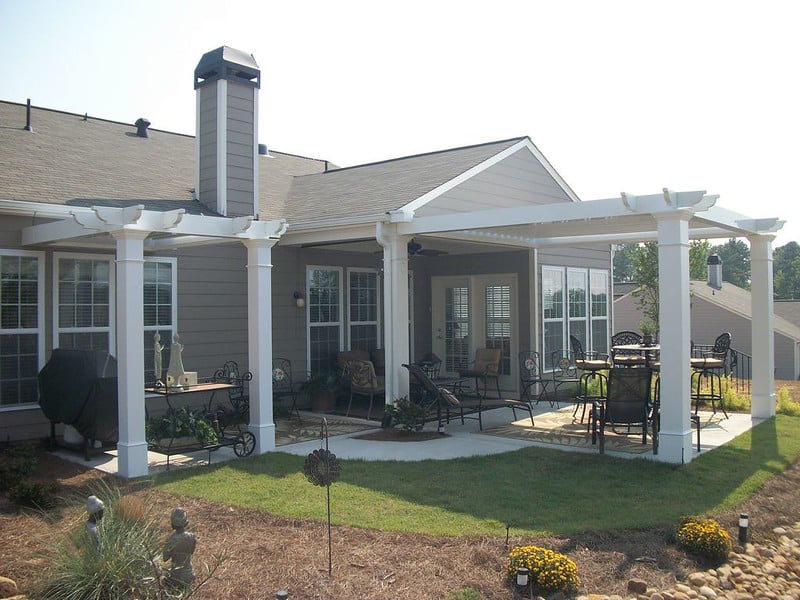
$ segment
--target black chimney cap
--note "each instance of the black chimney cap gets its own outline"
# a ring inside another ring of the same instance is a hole
[[[202,56],[195,70],[195,77],[194,88],[196,89],[214,81],[224,79],[260,88],[260,70],[253,56],[242,51],[231,48],[226,45],[206,53]]]
[[[133,124],[137,127],[137,131],[136,135],[139,137],[147,138],[148,136],[147,128],[151,125],[150,121],[145,118],[140,118]]]

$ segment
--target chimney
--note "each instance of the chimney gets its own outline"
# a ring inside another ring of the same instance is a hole
[[[253,55],[224,46],[203,54],[195,70],[194,85],[196,92],[196,121],[197,125],[196,148],[195,187],[199,201],[218,213],[227,216],[239,216],[258,215],[258,160],[259,150],[257,140],[258,110],[258,91],[260,87],[260,71]]]
[[[719,255],[713,254],[707,258],[707,284],[711,287],[718,290],[722,289],[722,261]]]
[[[147,130],[151,124],[150,121],[145,118],[139,118],[134,124],[137,130],[136,136],[143,138],[148,138],[148,134]]]

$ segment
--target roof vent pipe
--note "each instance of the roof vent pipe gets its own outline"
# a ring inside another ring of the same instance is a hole
[[[31,123],[31,102],[30,98],[27,99],[26,118],[26,124],[24,128],[27,131],[33,131]]]
[[[145,118],[140,118],[133,124],[137,127],[137,131],[136,136],[144,138],[148,138],[148,134],[147,130],[150,125],[150,121]]]
[[[261,155],[265,156],[269,156],[268,148],[266,144],[258,144],[258,154]]]
[[[720,256],[716,254],[711,254],[707,260],[707,284],[711,287],[718,290],[722,289],[722,261]]]

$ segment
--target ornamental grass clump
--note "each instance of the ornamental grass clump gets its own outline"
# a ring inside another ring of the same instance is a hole
[[[548,549],[535,546],[516,546],[509,553],[506,572],[508,582],[515,584],[518,568],[527,567],[529,571],[529,586],[532,591],[569,593],[576,590],[580,584],[576,563],[567,556]]]
[[[683,517],[677,533],[678,545],[688,553],[708,561],[721,562],[727,558],[732,548],[731,538],[727,531],[714,519],[692,516]]]

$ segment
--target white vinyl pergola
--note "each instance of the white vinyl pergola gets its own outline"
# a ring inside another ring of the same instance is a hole
[[[753,372],[752,417],[765,418],[775,415],[773,320],[772,240],[784,223],[777,219],[753,219],[716,206],[717,197],[701,191],[676,192],[665,189],[659,194],[640,196],[623,194],[618,198],[569,203],[561,203],[427,216],[417,216],[416,206],[389,213],[384,221],[378,223],[374,235],[384,251],[384,278],[386,377],[387,398],[399,398],[408,394],[408,375],[400,366],[409,361],[408,316],[408,262],[407,243],[414,235],[421,235],[531,249],[558,246],[646,241],[658,241],[660,293],[661,396],[661,428],[658,460],[671,463],[689,462],[692,458],[690,416],[690,371],[689,248],[691,239],[746,237],[751,245]],[[314,234],[299,234],[293,240],[314,240]],[[351,229],[350,234],[357,239],[358,232]]]
[[[386,374],[387,398],[398,398],[408,394],[408,373],[400,366],[409,361],[408,242],[415,235],[528,249],[656,240],[659,248],[661,376],[662,417],[658,460],[673,464],[691,461],[690,384],[689,244],[692,239],[746,237],[751,245],[753,372],[752,417],[765,418],[775,415],[773,321],[772,240],[784,223],[776,219],[753,219],[716,206],[717,197],[701,191],[675,192],[665,189],[662,193],[644,196],[624,194],[617,198],[431,214],[425,212],[426,203],[436,200],[436,192],[386,214],[326,223],[297,223],[288,231],[284,220],[258,221],[250,217],[229,218],[189,215],[181,211],[159,212],[137,207],[80,209],[50,206],[51,212],[37,213],[57,220],[23,229],[23,246],[69,243],[111,243],[117,257],[117,326],[119,377],[119,474],[124,477],[147,475],[147,445],[145,440],[142,289],[144,250],[236,241],[247,246],[248,296],[248,355],[252,373],[250,430],[257,438],[257,454],[275,450],[275,429],[272,412],[271,249],[279,241],[288,245],[374,239],[383,247]]]
[[[256,452],[264,453],[275,449],[275,430],[272,406],[271,267],[271,251],[287,228],[284,220],[258,221],[250,217],[231,218],[190,215],[181,209],[167,212],[149,211],[140,205],[123,208],[98,207],[82,210],[50,207],[49,211],[66,218],[25,228],[22,233],[22,241],[25,246],[74,242],[107,245],[110,241],[115,249],[117,281],[116,294],[119,429],[118,454],[118,475],[129,478],[148,474],[147,445],[145,437],[144,325],[142,306],[144,250],[239,241],[247,248],[248,327],[248,359],[253,375],[250,385],[250,430],[256,438]]]

